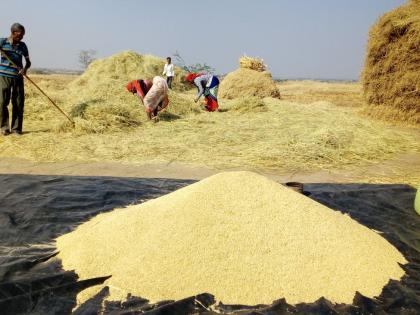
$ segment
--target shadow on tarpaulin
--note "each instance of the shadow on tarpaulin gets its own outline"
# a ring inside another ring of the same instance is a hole
[[[85,288],[103,283],[109,275],[98,278],[79,280],[75,272],[63,270],[59,260],[53,258],[57,253],[52,241],[58,236],[72,231],[75,227],[100,213],[159,197],[195,182],[190,180],[136,178],[63,176],[19,175],[0,175],[0,315],[39,314],[75,314],[79,315],[104,314],[116,315],[149,314],[252,314],[392,314],[420,314],[420,218],[414,210],[413,204],[415,189],[406,185],[344,184],[304,184],[304,190],[309,197],[331,208],[348,214],[359,223],[378,231],[406,257],[408,264],[402,266],[407,274],[399,281],[391,280],[384,288],[380,296],[373,300],[356,292],[353,304],[334,304],[322,297],[313,303],[289,304],[281,297],[270,305],[226,305],[220,302],[216,304],[214,296],[209,293],[201,293],[181,300],[150,303],[146,298],[128,295],[124,301],[105,301],[109,291],[106,286],[93,297],[75,309],[77,294]]]

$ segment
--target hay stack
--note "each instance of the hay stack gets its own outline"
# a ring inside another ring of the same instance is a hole
[[[411,0],[406,4],[382,16],[370,30],[369,39],[362,79],[365,97],[370,106],[369,111],[371,115],[392,120],[401,120],[420,125],[420,0]]]
[[[75,231],[57,238],[57,247],[65,270],[75,270],[81,279],[109,275],[113,275],[105,284],[110,286],[112,299],[125,298],[128,292],[156,301],[182,298],[208,291],[225,303],[255,304],[268,303],[284,296],[289,303],[312,302],[323,296],[334,302],[351,303],[356,291],[370,297],[377,296],[390,279],[398,279],[405,273],[398,263],[406,263],[404,257],[380,235],[353,220],[348,216],[328,208],[300,194],[253,172],[229,172],[218,174],[154,200],[99,215],[78,227]],[[81,300],[95,294],[94,289],[85,295]]]
[[[99,59],[92,62],[82,76],[73,82],[71,86],[76,87],[87,87],[91,89],[103,89],[118,83],[120,87],[121,85],[125,88],[125,84],[132,80],[137,79],[153,78],[154,76],[161,75],[165,63],[164,59],[151,55],[141,55],[133,51],[125,51],[103,59]],[[176,75],[174,79],[174,87],[185,91],[185,85],[181,82],[181,78],[185,75],[185,71],[177,67],[176,68]],[[112,93],[108,91],[101,91],[110,94]]]
[[[270,72],[264,70],[263,72],[246,68],[240,68],[228,74],[221,82],[219,92],[221,98],[233,99],[239,97],[253,97],[251,96],[262,98],[267,97],[280,98],[280,94]]]
[[[104,59],[100,59],[91,63],[86,71],[69,85],[69,90],[66,99],[67,109],[76,120],[76,130],[88,133],[92,132],[97,133],[113,130],[119,130],[123,128],[137,126],[146,120],[143,107],[140,103],[138,98],[127,92],[125,87],[128,82],[137,79],[151,78],[162,73],[164,63],[163,59],[150,55],[140,55],[132,51],[126,51]],[[170,105],[167,111],[175,115],[182,115],[189,112],[190,103],[179,96]],[[179,89],[185,89],[185,85],[181,82],[181,78],[184,74],[183,70],[177,69],[174,85]],[[62,129],[67,130],[65,125]]]
[[[266,71],[266,67],[267,67],[264,63],[263,59],[259,58],[255,58],[246,56],[243,56],[239,58],[239,62],[240,68],[244,68],[253,70],[260,71],[261,72]]]

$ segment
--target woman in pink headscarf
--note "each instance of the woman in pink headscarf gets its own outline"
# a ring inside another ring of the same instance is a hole
[[[168,94],[168,86],[166,80],[159,76],[155,76],[152,80],[135,80],[128,83],[126,87],[128,91],[132,93],[137,95],[144,106],[148,117],[150,119],[157,117],[158,112],[162,110],[167,107],[169,103]]]

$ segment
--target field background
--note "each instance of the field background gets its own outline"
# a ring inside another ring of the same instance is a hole
[[[262,100],[254,97],[231,100],[220,99],[220,112],[210,113],[199,110],[199,105],[193,103],[194,90],[171,93],[171,98],[192,108],[181,115],[171,114],[171,103],[167,113],[157,122],[147,121],[144,112],[137,99],[121,88],[121,99],[128,108],[132,117],[136,117],[136,123],[116,124],[113,128],[103,129],[69,128],[64,117],[41,95],[26,83],[27,98],[25,107],[24,136],[0,137],[0,155],[4,158],[17,158],[37,162],[116,162],[126,164],[144,165],[148,164],[165,165],[173,163],[199,168],[203,167],[214,170],[243,169],[276,174],[331,172],[342,174],[335,179],[339,182],[352,174],[360,182],[389,183],[404,183],[416,186],[420,183],[420,130],[416,126],[378,121],[364,115],[365,106],[360,83],[353,82],[282,81],[277,83],[282,99],[266,98]],[[70,114],[81,104],[72,104],[68,100],[69,84],[79,76],[73,75],[32,75],[33,80],[64,109]],[[108,109],[104,108],[99,119],[127,119],[124,114],[105,117]]]

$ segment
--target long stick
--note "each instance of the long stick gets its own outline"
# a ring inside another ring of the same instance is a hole
[[[36,83],[25,74],[24,73],[25,78],[29,80],[46,98],[64,115],[74,126],[75,122],[57,105]]]
[[[44,95],[60,112],[74,125],[75,123],[57,104],[31,79],[25,74],[22,75],[27,79]],[[4,50],[0,48],[0,50],[4,55],[9,62],[15,67],[19,69],[17,66],[10,58]]]

